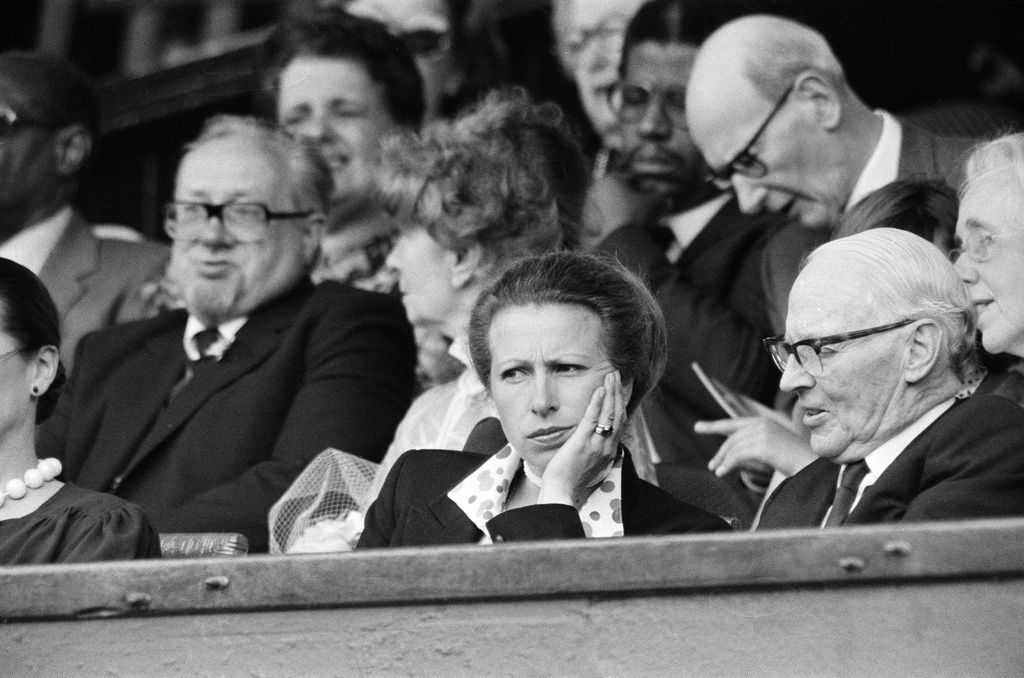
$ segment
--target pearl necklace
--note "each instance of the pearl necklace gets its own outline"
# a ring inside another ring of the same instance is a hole
[[[0,506],[2,506],[7,498],[18,500],[26,496],[29,489],[37,489],[58,476],[63,468],[60,461],[55,458],[39,460],[36,467],[25,471],[22,479],[14,478],[8,481],[0,493]]]

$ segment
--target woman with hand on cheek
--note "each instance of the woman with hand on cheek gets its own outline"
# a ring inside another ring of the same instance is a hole
[[[509,444],[482,462],[480,455],[444,450],[418,450],[403,455],[391,470],[378,498],[369,509],[359,547],[371,547],[493,542],[528,539],[603,537],[729,530],[728,524],[716,516],[684,503],[639,478],[620,437],[630,416],[657,381],[665,365],[665,324],[656,302],[639,279],[618,264],[580,253],[559,252],[515,262],[481,294],[470,317],[469,342],[473,365],[490,394]]]

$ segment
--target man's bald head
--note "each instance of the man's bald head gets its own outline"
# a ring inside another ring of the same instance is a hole
[[[745,114],[748,110],[760,111],[767,102],[774,102],[794,81],[801,72],[811,69],[826,76],[831,83],[845,82],[842,68],[822,34],[792,20],[770,15],[749,15],[729,22],[713,33],[702,45],[695,61],[687,93],[687,107],[691,132],[708,160],[730,157],[741,148],[730,148],[726,138],[736,137],[745,140],[754,134],[760,121],[756,116],[747,121]]]

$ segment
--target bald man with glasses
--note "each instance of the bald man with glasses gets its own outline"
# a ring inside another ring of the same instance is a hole
[[[885,112],[868,107],[850,87],[842,66],[823,35],[791,19],[769,15],[749,15],[725,24],[704,42],[694,64],[686,101],[691,134],[721,185],[731,186],[744,213],[772,212],[784,215],[804,226],[790,229],[766,250],[764,264],[773,324],[780,332],[786,316],[785,301],[798,268],[789,253],[798,247],[802,253],[827,240],[844,212],[877,189],[900,178],[940,179],[956,189],[962,181],[964,156],[974,142],[968,139],[940,137]]]
[[[792,288],[785,335],[765,339],[765,345],[782,374],[780,388],[797,395],[816,459],[779,485],[763,506],[758,528],[821,527],[907,521],[944,520],[1024,515],[1024,411],[1011,400],[994,394],[962,397],[965,385],[977,374],[974,309],[966,289],[952,265],[930,242],[904,231],[881,228],[834,241],[814,250]]]

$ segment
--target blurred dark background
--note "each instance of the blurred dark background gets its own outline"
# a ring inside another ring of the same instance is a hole
[[[157,206],[169,197],[179,148],[196,135],[203,120],[214,112],[259,112],[258,45],[285,11],[312,0],[5,0],[0,15],[0,48],[40,49],[65,54],[94,77],[100,88],[105,133],[91,170],[81,188],[78,205],[91,221],[127,224],[152,237],[162,237]],[[1024,50],[1015,16],[1020,3],[1014,0],[754,0],[757,10],[795,17],[825,33],[843,64],[854,88],[868,104],[902,114],[917,114],[924,120],[937,107],[981,99],[1010,109],[1024,110],[1024,79],[1014,79],[1024,61]],[[587,140],[591,137],[572,84],[562,71],[554,53],[548,0],[471,0],[472,70],[480,86],[506,82],[523,85],[537,98],[559,102]]]

